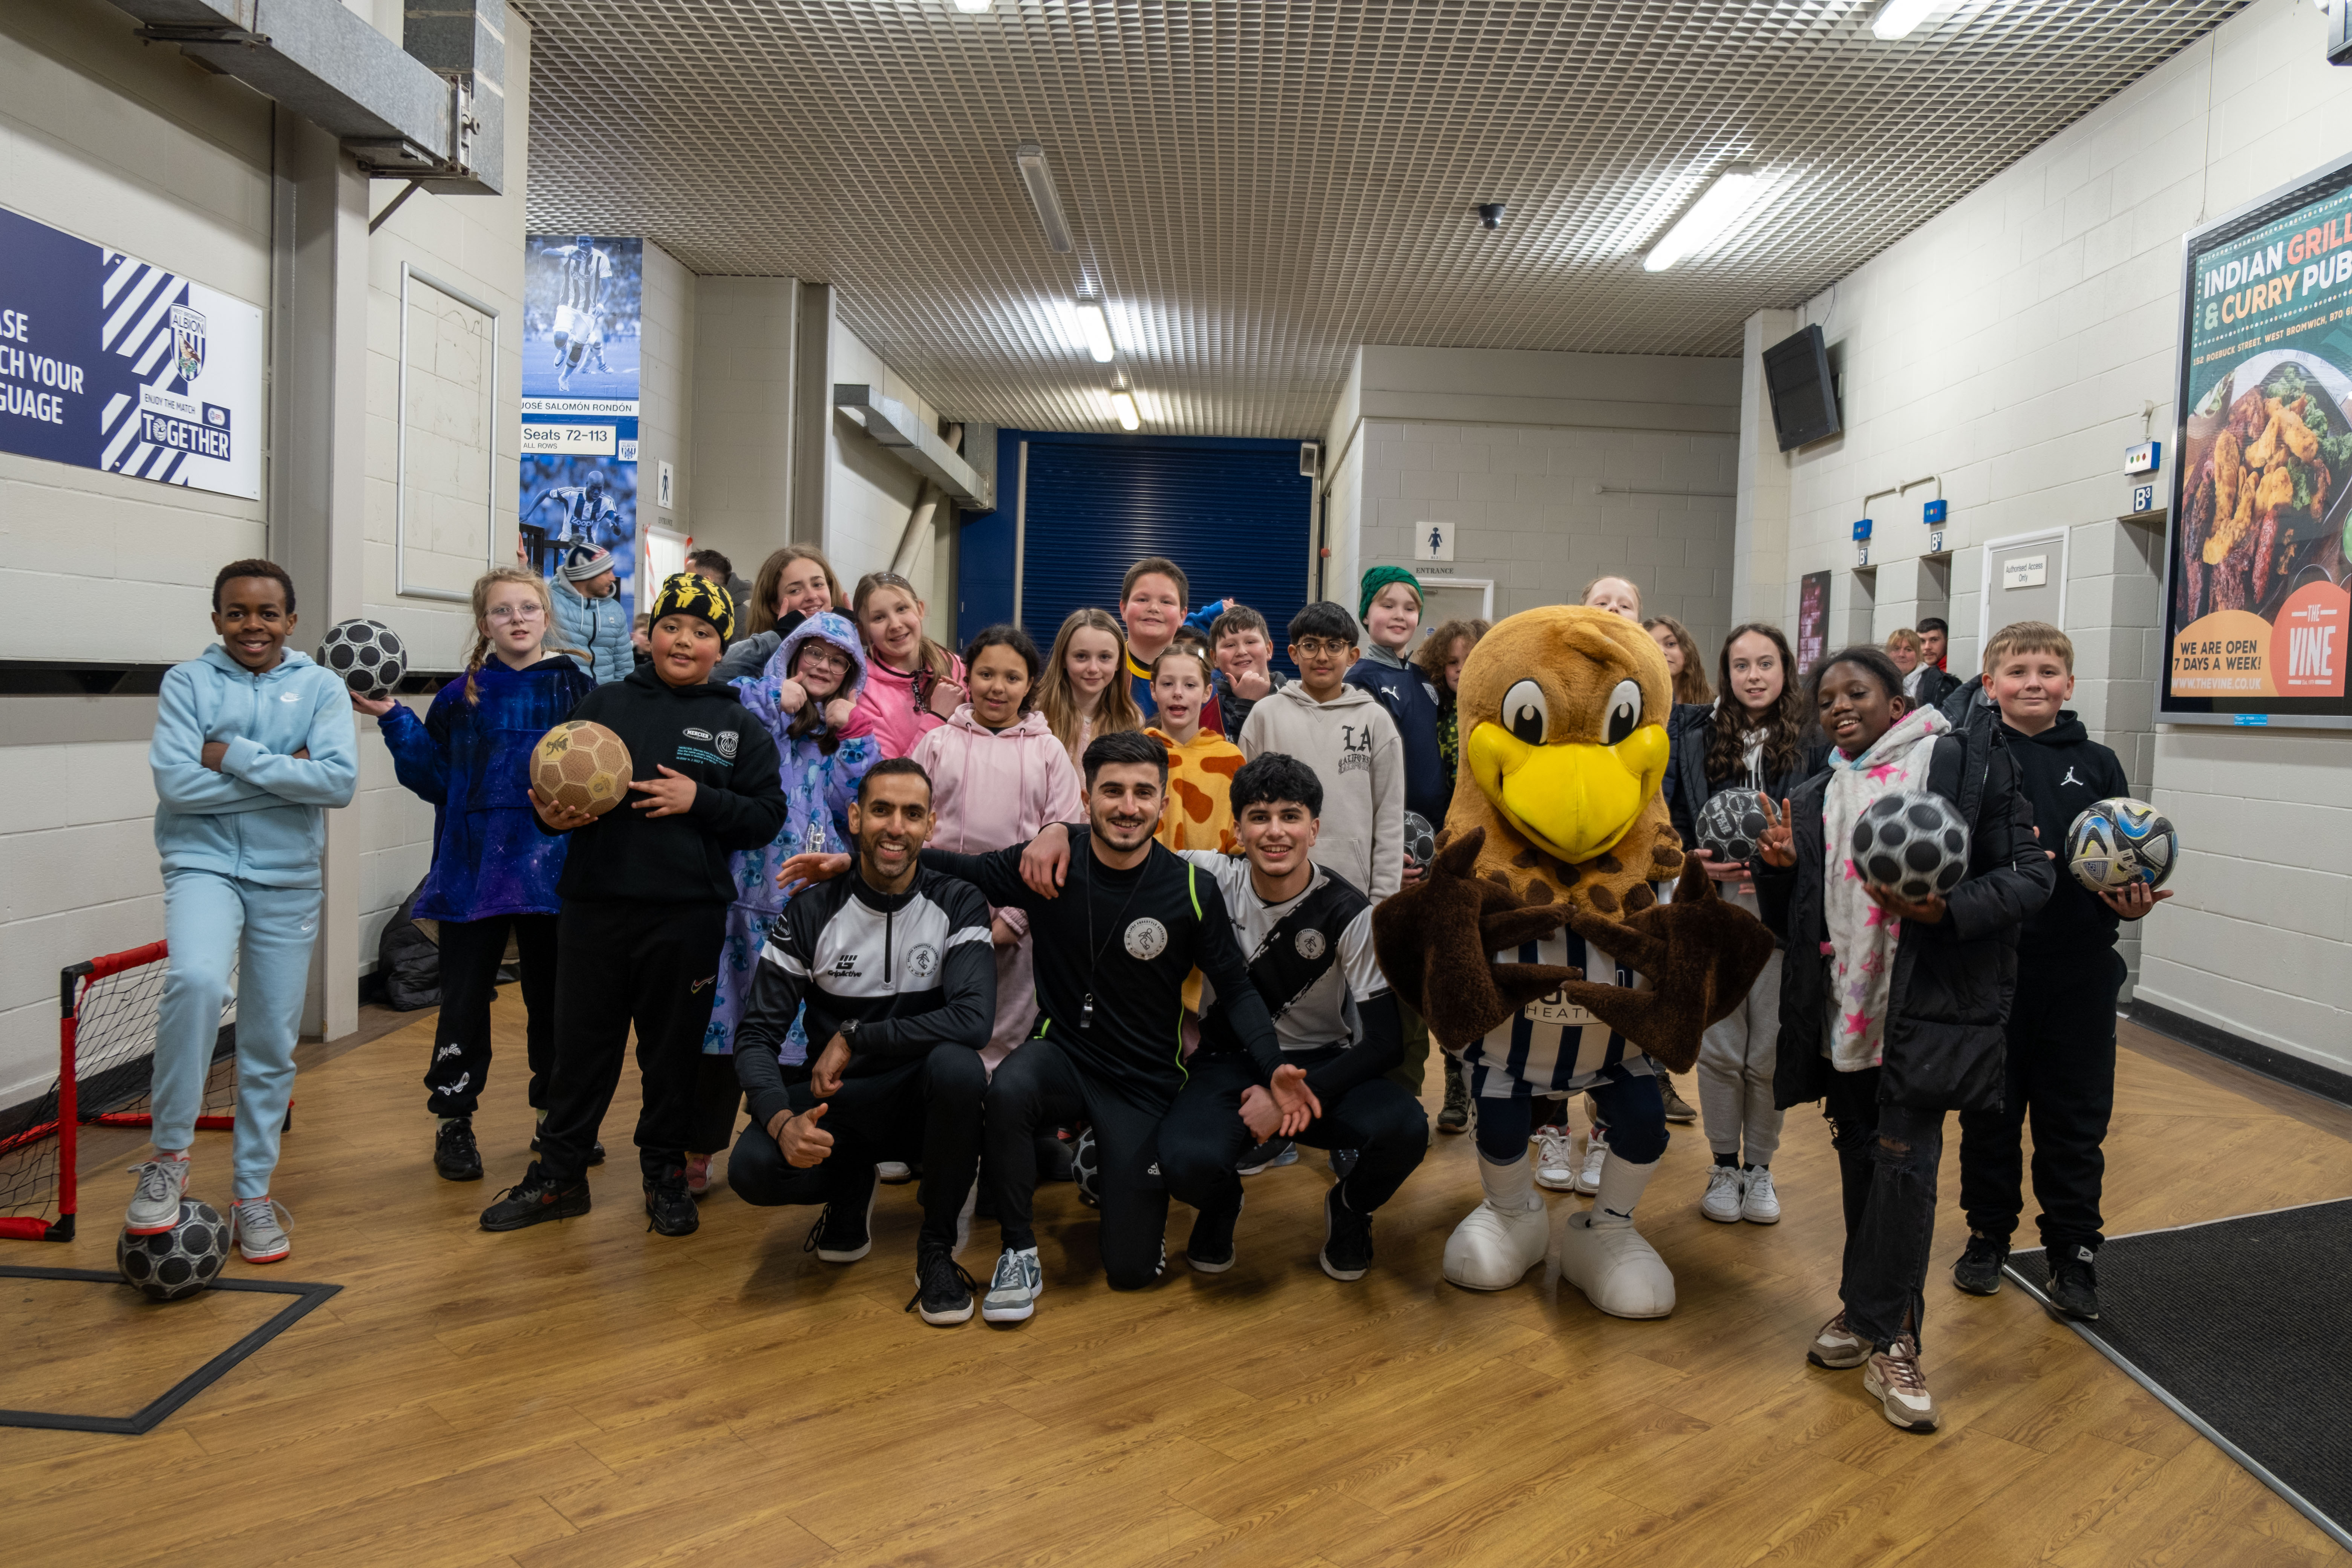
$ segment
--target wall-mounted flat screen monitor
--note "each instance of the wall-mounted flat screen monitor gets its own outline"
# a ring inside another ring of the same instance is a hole
[[[1780,450],[1787,451],[1841,433],[1842,422],[1822,331],[1819,325],[1811,325],[1766,350],[1763,356],[1765,374]]]

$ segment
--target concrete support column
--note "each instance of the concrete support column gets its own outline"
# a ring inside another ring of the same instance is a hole
[[[294,643],[308,650],[332,623],[363,612],[363,472],[365,464],[369,184],[331,134],[281,110],[277,121],[270,390],[270,452],[267,497],[269,551],[296,581],[299,623]],[[349,810],[328,813],[324,903],[302,1029],[332,1039],[357,1027],[361,826]]]
[[[1789,618],[1791,599],[1787,578],[1790,486],[1788,460],[1780,449],[1762,369],[1762,351],[1797,330],[1801,323],[1798,311],[1763,309],[1745,321],[1736,489],[1731,624],[1759,619],[1778,624]]]
[[[791,540],[825,548],[831,503],[833,407],[832,398],[833,338],[836,299],[829,284],[802,282],[799,286],[792,428],[793,470]]]
[[[769,552],[801,536],[795,524],[793,497],[801,464],[794,427],[800,285],[792,278],[703,277],[695,281],[691,447],[696,468],[690,528],[697,541],[727,552],[748,580]]]

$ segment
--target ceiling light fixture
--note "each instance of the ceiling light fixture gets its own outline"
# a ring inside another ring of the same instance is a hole
[[[1108,363],[1115,358],[1116,347],[1109,330],[1104,306],[1099,300],[1082,297],[1076,300],[1074,307],[1076,322],[1088,352],[1096,362]]]
[[[1506,203],[1493,202],[1479,205],[1476,210],[1482,226],[1488,230],[1499,230],[1507,210]]]
[[[1051,248],[1057,253],[1067,254],[1075,248],[1072,236],[1043,147],[1034,142],[1023,142],[1014,149],[1015,169],[1024,184]]]
[[[1650,272],[1663,271],[1712,247],[1764,193],[1764,182],[1751,166],[1736,163],[1724,169],[1643,258],[1643,268]]]
[[[975,15],[987,13],[991,9],[992,0],[954,0],[955,8],[960,12]]]
[[[1108,394],[1112,410],[1123,430],[1133,432],[1139,428],[1139,414],[1133,394],[1125,390],[1116,390]]]
[[[1905,37],[1917,27],[1943,0],[1886,0],[1872,20],[1872,32],[1881,40],[1894,40]]]

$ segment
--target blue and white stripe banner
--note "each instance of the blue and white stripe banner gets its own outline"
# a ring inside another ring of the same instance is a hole
[[[261,396],[264,338],[261,309],[134,257],[92,244],[0,208],[0,450],[257,500],[265,412]]]

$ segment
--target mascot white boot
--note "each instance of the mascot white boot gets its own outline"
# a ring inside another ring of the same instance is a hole
[[[1653,1319],[1669,1316],[1676,1303],[1673,1274],[1654,1247],[1633,1228],[1631,1212],[1659,1167],[1659,1161],[1635,1165],[1612,1152],[1603,1165],[1598,1194],[1591,1210],[1570,1215],[1559,1233],[1559,1261],[1562,1279],[1579,1289],[1597,1310],[1625,1319]]]
[[[1534,1186],[1532,1161],[1525,1156],[1507,1164],[1494,1163],[1482,1152],[1477,1157],[1485,1199],[1457,1226],[1445,1245],[1443,1264],[1444,1278],[1459,1287],[1480,1290],[1503,1290],[1513,1287],[1546,1258],[1549,1227],[1548,1210]]]

